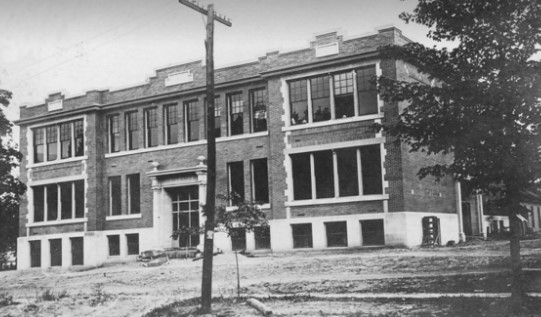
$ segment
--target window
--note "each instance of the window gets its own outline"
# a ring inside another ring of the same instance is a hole
[[[60,159],[65,159],[84,155],[84,142],[83,120],[81,119],[76,121],[66,122],[41,128],[33,128],[33,137],[34,163],[39,163],[47,161],[54,161]]]
[[[37,163],[44,162],[44,143],[45,129],[43,128],[38,128],[33,130],[34,153],[34,163]]]
[[[326,232],[327,240],[327,247],[348,247],[347,236],[347,224],[344,220],[343,222],[329,222],[325,223]]]
[[[40,240],[37,240],[33,241],[29,241],[30,249],[30,266],[33,267],[41,267],[41,242]]]
[[[49,240],[50,246],[50,263],[52,267],[57,266],[62,266],[62,240],[60,239],[51,239]]]
[[[114,216],[115,215],[120,215],[121,213],[121,177],[119,176],[112,176],[114,177],[109,177],[108,181],[109,185],[109,203],[110,215]]]
[[[68,158],[72,156],[72,124],[70,123],[62,123],[64,124],[60,124],[60,145],[61,159],[63,159]]]
[[[335,113],[335,118],[341,118],[352,117],[355,113],[354,96],[353,73],[351,72],[344,73],[333,75],[334,83],[334,91]]]
[[[246,249],[246,232],[245,228],[231,228],[229,232],[229,234],[231,238],[232,245],[232,249],[233,251],[244,250]]]
[[[57,159],[58,155],[57,150],[58,152],[58,145],[57,126],[48,126],[50,127],[46,127],[46,145],[47,157],[47,161],[52,161]]]
[[[126,114],[126,127],[127,135],[126,133],[127,145],[127,149],[130,150],[134,150],[139,148],[139,136],[137,118],[137,112],[131,112]]]
[[[165,128],[166,144],[177,144],[179,141],[178,135],[179,137],[178,111],[178,104],[172,104],[170,105],[166,105],[164,109],[165,115]]]
[[[250,103],[252,119],[252,132],[259,132],[267,130],[267,105],[266,107],[267,99],[267,92],[266,88],[250,91]]]
[[[45,214],[48,221],[64,220],[84,217],[85,200],[84,185],[84,179],[79,181],[60,183],[50,184],[43,186],[36,186],[32,187],[33,195],[34,217],[34,222],[40,222],[45,220]]]
[[[312,233],[312,224],[291,224],[292,229],[293,241],[293,248],[313,248]]]
[[[360,221],[361,225],[363,244],[364,246],[373,245],[385,245],[384,238],[384,224],[382,219],[378,219],[376,220],[368,220]]]
[[[269,203],[269,196],[268,177],[267,158],[251,160],[252,192],[252,200],[256,202],[263,203]]]
[[[217,138],[221,136],[221,109],[220,100],[219,96],[215,96],[214,111],[214,134],[215,138]],[[207,117],[208,105],[205,97],[205,113],[204,124],[205,128],[204,135],[205,133],[205,138],[207,138],[207,129],[208,131],[207,125],[208,125],[207,121],[208,119]]]
[[[233,205],[238,205],[239,200],[243,201],[245,197],[244,194],[244,173],[243,162],[241,161],[239,162],[233,162],[228,164],[229,187],[229,191],[233,196],[231,203]]]
[[[109,256],[119,256],[120,254],[120,236],[118,235],[108,235],[107,238],[108,238],[108,242]]]
[[[331,120],[378,113],[378,108],[377,87],[371,81],[376,74],[376,65],[370,65],[353,70],[343,71],[337,73],[293,80],[289,82],[290,114],[291,125],[325,121]]]
[[[325,121],[331,119],[330,85],[330,76],[321,76],[310,79],[311,96],[312,106],[312,114],[313,122]]]
[[[307,81],[304,79],[300,80],[289,82],[290,103],[291,123],[292,125],[301,124],[308,123],[308,112],[307,89]]]
[[[120,141],[119,120],[119,115],[113,115],[108,117],[108,124],[109,146],[109,151],[110,153],[119,152],[120,150]]]
[[[138,174],[127,175],[128,195],[128,214],[140,214],[140,175]]]
[[[190,233],[179,236],[179,247],[197,247],[200,241],[200,236],[197,231],[200,225],[199,218],[199,190],[198,186],[187,186],[183,187],[177,188],[171,193],[172,201],[173,223],[173,231],[179,230]]]
[[[374,195],[383,193],[380,148],[380,144],[356,148],[350,148],[295,154],[291,155],[293,182],[293,196],[294,200],[316,199],[338,197],[344,197],[362,195]]]
[[[255,249],[259,250],[260,249],[270,249],[271,245],[270,238],[270,227],[268,226],[265,226],[261,227],[255,227],[254,229],[255,245]]]
[[[186,136],[186,140],[187,142],[199,140],[199,117],[197,104],[197,100],[186,102],[184,104],[185,114]]]
[[[364,67],[357,70],[357,80],[359,111],[359,115],[373,114],[378,112],[377,93],[377,88],[375,84],[370,82],[376,74],[376,70],[374,65]]]
[[[139,253],[139,234],[126,234],[127,243],[127,247],[128,255],[138,255]]]
[[[72,265],[83,265],[84,263],[84,241],[83,237],[72,237],[74,238],[70,238],[71,245]]]
[[[144,113],[145,120],[146,142],[146,147],[154,147],[158,145],[158,129],[157,108],[152,108],[150,109],[146,109]]]
[[[243,117],[243,108],[242,93],[235,93],[227,95],[227,102],[229,126],[229,135],[238,135],[243,134],[243,124],[244,126]]]

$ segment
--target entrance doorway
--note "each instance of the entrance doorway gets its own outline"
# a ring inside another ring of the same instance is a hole
[[[200,242],[200,235],[197,229],[200,227],[199,214],[199,189],[197,185],[189,186],[175,188],[170,191],[172,202],[173,224],[173,231],[180,231],[181,233],[178,238],[180,248],[195,248]]]

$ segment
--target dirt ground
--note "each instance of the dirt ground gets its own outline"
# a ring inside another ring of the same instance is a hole
[[[270,254],[263,257],[247,257],[239,255],[241,295],[260,294],[288,294],[411,293],[508,292],[510,280],[507,271],[509,260],[508,242],[498,241],[465,246],[428,249],[376,249],[334,250]],[[173,259],[161,266],[147,268],[138,263],[128,263],[77,271],[58,269],[15,271],[0,272],[0,316],[142,316],[159,308],[178,301],[199,296],[201,279],[201,261]],[[395,316],[431,316],[433,310],[453,310],[453,303],[440,300],[436,302],[372,301],[304,301],[297,299],[289,301],[273,301],[269,303],[276,311],[276,316],[393,316],[390,312],[403,312]],[[217,298],[234,298],[237,293],[237,280],[234,254],[221,254],[214,257],[213,294]],[[521,241],[524,268],[541,268],[541,240]],[[216,304],[224,312],[222,316],[259,316],[252,308],[225,300]],[[527,271],[525,281],[528,292],[541,292],[541,273]],[[2,298],[11,298],[14,303],[2,306]],[[487,307],[495,307],[492,303],[486,302]],[[463,303],[458,307],[469,307]]]

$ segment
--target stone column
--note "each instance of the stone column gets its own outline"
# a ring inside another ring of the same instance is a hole
[[[156,177],[152,177],[153,203],[153,234],[154,238],[153,247],[156,248],[164,248],[171,247],[171,242],[172,226],[169,222],[167,217],[172,215],[165,215],[165,208],[163,208],[165,191],[161,185]]]
[[[199,191],[198,190],[200,207],[199,210],[199,223],[202,228],[206,220],[203,215],[201,206],[206,204],[207,184],[207,170],[201,170],[196,172]],[[204,235],[202,233],[200,236],[200,244],[196,247],[200,250],[203,250],[204,239]],[[200,162],[198,166],[205,166],[203,162],[205,158],[203,157],[199,157]]]
[[[456,208],[458,220],[458,222],[459,242],[464,242],[466,241],[465,236],[463,229],[463,219],[462,206],[461,185],[459,181],[455,181],[456,201]]]
[[[476,197],[477,213],[478,217],[479,229],[479,234],[485,238],[486,238],[486,233],[484,229],[484,216],[483,201],[482,194],[478,193],[477,192]]]

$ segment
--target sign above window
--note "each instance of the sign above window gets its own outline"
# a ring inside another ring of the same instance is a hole
[[[321,57],[338,54],[339,52],[339,47],[338,42],[334,42],[334,43],[323,44],[315,46],[315,51],[316,57]]]
[[[63,100],[58,100],[54,101],[48,102],[48,111],[51,111],[58,110],[62,109],[63,105]]]
[[[165,86],[169,86],[182,84],[186,83],[193,82],[193,74],[190,69],[186,71],[178,72],[169,74],[165,80]]]

